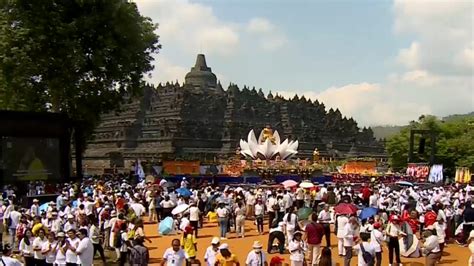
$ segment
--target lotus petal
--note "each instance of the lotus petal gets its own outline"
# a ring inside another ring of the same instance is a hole
[[[280,136],[277,130],[275,130],[273,134],[273,136],[275,140],[275,144],[278,145],[280,144]]]
[[[263,129],[260,133],[259,137],[258,138],[258,142],[259,144],[264,142],[263,141],[264,134]]]
[[[299,143],[297,139],[296,141],[293,142],[288,145],[288,149],[291,150],[295,150],[295,152],[298,148]]]
[[[258,151],[258,143],[256,139],[255,134],[253,130],[251,130],[248,135],[248,141],[249,147],[252,153],[253,157],[256,157],[256,155]]]
[[[277,151],[282,159],[286,156],[286,151],[288,147],[288,139],[285,139],[279,146],[277,150]]]

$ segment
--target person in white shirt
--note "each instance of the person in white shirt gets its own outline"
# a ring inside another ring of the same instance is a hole
[[[77,226],[75,220],[74,222],[75,217],[71,214],[70,213],[67,217],[67,221],[64,225],[64,231],[69,233],[69,231],[74,230],[74,231],[77,230]]]
[[[51,232],[48,235],[47,240],[48,241],[44,243],[41,251],[45,257],[45,260],[46,264],[51,265],[55,262],[56,254],[55,248],[57,244],[57,243],[55,240],[55,233]]]
[[[345,256],[346,253],[344,247],[344,230],[345,226],[348,222],[349,221],[348,217],[344,215],[341,215],[336,218],[337,223],[337,230],[336,235],[338,239],[338,252],[339,256]]]
[[[302,239],[302,232],[298,231],[294,233],[293,238],[289,243],[288,248],[290,255],[291,266],[303,266],[304,264],[306,247],[305,243]]]
[[[206,250],[204,257],[204,259],[206,263],[207,266],[214,266],[216,261],[216,257],[219,253],[219,249],[220,240],[218,237],[214,237],[211,242],[211,246],[209,246]]]
[[[343,244],[345,251],[344,265],[349,266],[352,256],[352,249],[354,245],[354,239],[356,236],[356,230],[358,226],[357,218],[353,217],[351,217],[347,223],[345,225],[343,231]]]
[[[286,235],[286,239],[287,243],[285,244],[289,244],[289,242],[293,239],[295,231],[296,231],[298,223],[298,218],[291,208],[290,208],[283,218],[282,221],[283,222]]]
[[[33,242],[33,247],[35,264],[38,265],[44,265],[46,257],[45,256],[42,252],[43,247],[48,241],[46,237],[45,236],[45,230],[41,228],[41,229],[38,230],[38,235]]]
[[[72,229],[67,232],[69,237],[70,238],[66,241],[67,245],[66,258],[66,263],[69,264],[77,264],[78,262],[78,257],[76,253],[75,252],[80,243],[80,239],[76,237],[76,230]]]
[[[190,224],[193,228],[195,235],[196,239],[198,236],[198,230],[200,218],[201,213],[195,202],[193,202],[190,204],[190,208],[188,210],[189,214],[189,218]]]
[[[377,222],[373,224],[373,229],[370,233],[370,241],[371,245],[373,245],[375,253],[375,257],[376,261],[375,265],[377,266],[381,266],[382,256],[382,244],[384,239],[383,234],[380,230],[381,226],[381,223]]]
[[[318,216],[318,222],[321,223],[324,229],[324,234],[326,241],[326,246],[329,247],[331,246],[330,236],[331,234],[330,229],[330,225],[332,222],[332,216],[329,210],[329,205],[327,204],[326,203]]]
[[[23,266],[23,264],[18,260],[14,258],[10,257],[12,253],[12,248],[8,245],[4,245],[2,255],[0,259],[0,264],[3,266]]]
[[[77,234],[80,240],[79,244],[76,250],[76,253],[78,257],[78,262],[76,262],[82,266],[93,266],[94,249],[93,245],[91,241],[87,236],[87,230],[83,229],[79,229],[78,234]]]
[[[434,266],[441,257],[441,251],[439,245],[437,236],[433,235],[432,231],[431,230],[427,230],[422,233],[425,240],[424,241],[423,248],[423,252],[426,257],[425,258],[425,266]]]
[[[181,246],[180,240],[176,239],[173,239],[171,245],[173,246],[165,250],[163,255],[163,259],[161,263],[161,266],[183,266],[185,261],[186,257],[185,253]]]
[[[34,216],[38,216],[40,215],[39,206],[39,200],[37,199],[33,199],[33,203],[31,207],[30,208],[30,215]]]
[[[218,217],[218,221],[220,230],[220,235],[221,239],[226,239],[227,229],[229,212],[228,210],[223,203],[220,203],[219,206],[216,211]]]
[[[67,245],[64,232],[58,232],[57,237],[58,238],[56,246],[54,247],[54,251],[56,255],[55,259],[54,264],[60,266],[65,266],[66,264],[66,253]]]
[[[266,260],[266,256],[265,252],[262,251],[263,246],[260,241],[255,241],[252,247],[253,249],[248,254],[246,260],[246,265],[249,266],[268,266],[268,264]]]
[[[302,208],[304,204],[304,199],[305,193],[304,189],[299,187],[296,191],[296,200],[297,206],[298,208]]]
[[[388,244],[389,254],[389,262],[390,266],[393,262],[393,257],[395,252],[395,257],[397,264],[401,264],[400,254],[399,237],[406,236],[406,234],[402,232],[402,231],[400,227],[400,220],[398,216],[397,215],[393,215],[387,226],[386,231],[386,236],[387,234],[389,240]]]
[[[255,212],[255,208],[254,207],[256,203],[256,199],[255,195],[251,192],[247,192],[249,193],[246,196],[246,206],[247,214],[246,216],[250,218],[250,217],[254,217]]]
[[[34,238],[31,229],[26,229],[24,236],[20,242],[19,247],[20,254],[21,254],[26,265],[34,265],[34,260],[33,253],[34,255],[33,244]]]
[[[96,221],[91,221],[92,224],[89,231],[89,238],[93,246],[93,255],[94,257],[97,251],[98,251],[104,264],[105,264],[106,260],[105,258],[103,246],[101,245],[100,236],[100,230],[97,221],[95,220]]]
[[[257,200],[254,208],[255,210],[255,221],[257,226],[257,230],[260,235],[263,234],[264,230],[263,223],[264,225],[264,207],[261,200]]]
[[[146,209],[142,204],[138,202],[135,202],[131,204],[130,207],[135,213],[138,218],[142,217],[146,213]]]
[[[440,250],[440,253],[442,257],[442,254],[444,249],[446,234],[446,224],[443,219],[442,219],[438,217],[436,222],[432,225],[434,229],[436,232],[437,237]]]
[[[21,217],[22,216],[20,212],[18,212],[18,206],[13,206],[13,208],[8,217],[6,218],[10,218],[10,225],[8,226],[9,230],[9,233],[11,237],[11,242],[10,240],[11,247],[16,247],[17,240],[16,233],[16,229],[18,224],[19,224]]]
[[[374,264],[372,264],[375,258],[376,253],[375,250],[374,246],[368,242],[367,242],[371,234],[367,233],[362,233],[360,236],[362,241],[358,245],[354,246],[354,249],[358,250],[358,261],[357,265],[360,266],[371,266]],[[368,253],[372,256],[372,260],[370,261],[366,261],[363,256],[364,251]]]

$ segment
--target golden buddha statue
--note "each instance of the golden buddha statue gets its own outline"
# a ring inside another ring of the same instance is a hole
[[[272,144],[276,144],[275,139],[275,137],[273,135],[273,131],[270,125],[266,125],[266,127],[262,130],[263,134],[262,141],[260,142],[264,143],[268,138],[270,140]]]

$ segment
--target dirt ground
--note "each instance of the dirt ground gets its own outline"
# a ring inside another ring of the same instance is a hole
[[[246,233],[245,238],[237,238],[235,233],[230,233],[227,240],[222,240],[221,243],[228,243],[231,252],[237,255],[242,266],[243,265],[248,253],[252,248],[253,241],[259,240],[264,246],[264,251],[267,248],[268,234],[260,235],[256,232],[256,228],[251,220],[246,222]],[[165,249],[171,246],[172,239],[181,237],[178,235],[158,236],[157,224],[145,224],[145,231],[147,236],[151,238],[152,243],[146,243],[150,251],[151,260],[149,265],[159,265]],[[461,247],[454,243],[445,246],[443,257],[440,265],[451,265],[456,266],[467,265],[470,254],[468,247]],[[198,258],[201,262],[204,266],[204,253],[206,249],[210,244],[212,237],[218,236],[218,228],[216,224],[212,224],[206,223],[204,228],[200,229],[198,239]],[[337,250],[337,241],[335,235],[331,234],[331,242],[332,256],[337,265],[343,266],[343,258],[338,257]],[[424,266],[424,257],[418,258],[402,258],[402,264],[405,266]],[[382,265],[388,265],[388,250],[384,246]],[[283,255],[275,254],[267,255],[268,260],[274,256],[281,256],[285,258],[285,263],[290,263],[288,254]],[[351,261],[351,265],[357,265],[357,258],[355,255]],[[265,229],[268,233],[268,227],[266,224]]]

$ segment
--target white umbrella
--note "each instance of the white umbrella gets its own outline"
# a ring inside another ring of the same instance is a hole
[[[296,181],[292,180],[286,180],[282,182],[281,185],[282,185],[286,188],[288,188],[296,186],[298,183]]]
[[[187,204],[181,204],[177,206],[171,211],[172,215],[176,215],[181,213],[185,211],[189,208],[189,205]]]
[[[309,182],[303,182],[301,183],[300,183],[299,187],[304,188],[313,188],[314,186],[315,185]]]

